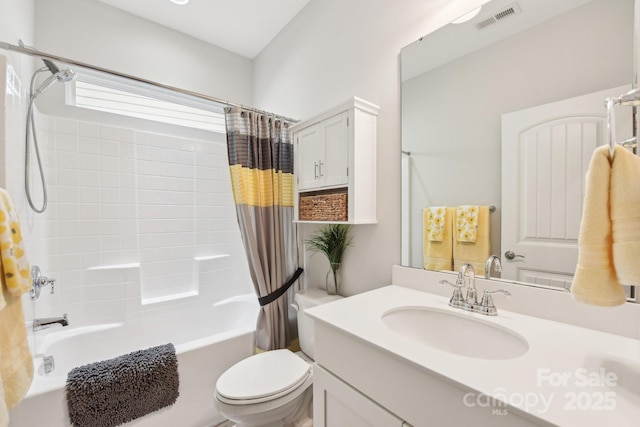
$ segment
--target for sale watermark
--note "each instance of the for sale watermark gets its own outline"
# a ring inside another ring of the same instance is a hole
[[[487,408],[494,415],[501,416],[508,415],[508,407],[516,407],[527,412],[543,414],[548,412],[552,406],[568,411],[613,411],[616,407],[616,394],[613,390],[617,385],[618,378],[617,374],[602,368],[595,370],[580,368],[573,370],[561,371],[548,368],[539,368],[536,373],[536,385],[540,390],[511,392],[505,388],[497,388],[490,394],[472,392],[466,393],[463,397],[463,404],[468,407]]]

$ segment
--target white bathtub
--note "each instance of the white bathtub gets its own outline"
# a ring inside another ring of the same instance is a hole
[[[74,367],[111,358],[134,351],[172,342],[176,348],[180,381],[180,396],[174,405],[133,421],[125,425],[139,427],[211,427],[224,419],[215,409],[213,398],[216,382],[219,376],[234,363],[253,354],[254,344],[254,335],[258,306],[255,295],[248,294],[196,310],[189,308],[178,312],[174,309],[165,311],[158,310],[123,323],[105,324],[81,327],[67,327],[48,332],[37,347],[39,354],[55,358],[55,370],[48,374],[44,373],[42,357],[36,357],[34,380],[25,400],[10,412],[10,427],[70,427],[64,390],[67,374]]]

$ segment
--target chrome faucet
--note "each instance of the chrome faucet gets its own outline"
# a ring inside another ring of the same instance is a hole
[[[468,276],[469,278],[469,285],[467,289],[464,306],[465,310],[473,311],[478,304],[477,295],[477,291],[475,285],[475,272],[473,267],[471,264],[465,263],[461,267],[457,277],[456,284],[460,286],[464,286],[465,282],[465,277]]]
[[[486,315],[493,316],[497,315],[497,310],[493,302],[491,295],[495,293],[502,293],[510,297],[510,293],[505,290],[494,290],[496,291],[485,290],[483,296],[482,301],[478,304],[477,295],[477,290],[475,286],[475,272],[473,266],[467,263],[462,266],[458,274],[455,285],[445,280],[440,280],[440,284],[447,284],[455,289],[449,303],[450,307],[458,308]],[[466,297],[463,297],[463,292],[462,290],[465,286],[465,278],[469,276],[469,284],[467,290]],[[493,255],[486,263],[490,267],[489,261],[494,262],[494,256],[497,267],[499,264],[499,259]]]
[[[69,325],[68,318],[67,314],[65,314],[61,317],[57,317],[34,319],[33,322],[33,332],[37,331],[50,328],[59,325],[65,327]]]
[[[495,264],[495,268],[496,272],[502,272],[502,268],[500,259],[499,257],[495,255],[491,255],[487,260],[485,265],[484,276],[485,279],[490,279],[491,277],[490,273],[491,271],[492,264],[496,263]]]

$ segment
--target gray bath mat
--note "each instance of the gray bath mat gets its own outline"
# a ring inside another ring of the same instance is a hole
[[[74,427],[114,427],[175,403],[178,396],[179,381],[174,344],[167,344],[134,352],[111,359],[74,368],[67,374],[66,393],[70,421]]]

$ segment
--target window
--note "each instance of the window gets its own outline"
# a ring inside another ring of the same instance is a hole
[[[78,107],[187,127],[205,130],[218,133],[225,133],[224,113],[221,105],[213,102],[177,93],[168,89],[155,87],[151,88],[146,83],[126,81],[122,79],[105,78],[94,72],[82,71],[74,82],[67,86],[66,103]]]

